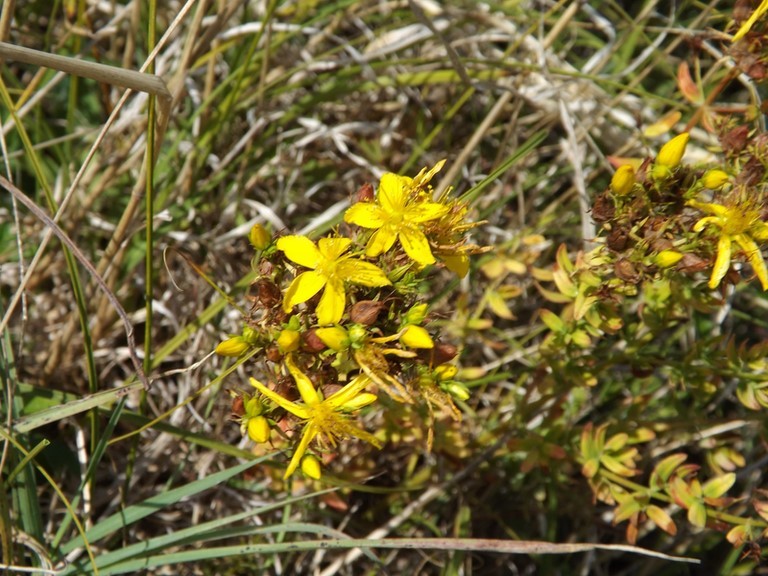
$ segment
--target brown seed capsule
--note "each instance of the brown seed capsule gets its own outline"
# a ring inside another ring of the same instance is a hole
[[[616,251],[623,251],[627,247],[628,241],[628,232],[624,229],[620,227],[616,227],[607,235],[606,242],[609,249]]]
[[[728,131],[719,139],[724,152],[727,155],[740,153],[746,146],[749,131],[749,127],[745,125],[740,125]]]
[[[265,354],[267,359],[272,362],[277,363],[281,361],[283,356],[280,352],[279,348],[273,345],[269,347],[265,350]]]
[[[702,271],[708,268],[710,264],[707,260],[697,255],[685,252],[677,266],[677,270],[683,273],[693,273]]]
[[[594,221],[599,223],[607,221],[613,218],[615,214],[615,207],[613,199],[609,194],[603,193],[596,197],[592,207],[592,218]]]
[[[617,277],[625,281],[633,284],[638,282],[640,277],[634,265],[628,259],[619,259],[614,266],[614,271]]]
[[[364,300],[358,302],[353,305],[350,311],[350,318],[353,322],[369,326],[375,323],[381,310],[387,306],[381,301]]]
[[[309,353],[317,353],[326,349],[327,347],[323,341],[318,336],[313,328],[302,334],[302,349]]]
[[[374,188],[370,183],[366,183],[361,185],[357,192],[357,202],[371,202],[374,198]]]
[[[271,308],[277,306],[281,301],[281,295],[280,288],[272,281],[266,278],[260,278],[255,282],[255,286],[257,293],[259,302],[266,308]]]
[[[268,260],[265,259],[260,261],[259,267],[259,271],[262,276],[271,276],[274,270],[274,264]]]
[[[239,417],[243,416],[245,413],[244,399],[240,394],[232,399],[232,408],[231,408],[233,416]]]
[[[449,343],[445,343],[437,342],[431,351],[432,357],[432,364],[436,366],[446,363],[455,358],[458,352],[458,348],[454,345]]]

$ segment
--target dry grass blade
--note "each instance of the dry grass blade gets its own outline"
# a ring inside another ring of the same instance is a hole
[[[57,223],[53,220],[25,194],[4,177],[0,175],[0,185],[4,188],[26,207],[42,222],[70,249],[77,260],[87,269],[93,280],[97,283],[111,303],[115,311],[120,317],[123,323],[127,340],[129,345],[129,353],[138,378],[147,391],[150,387],[150,383],[146,376],[142,367],[142,363],[137,354],[133,326],[128,316],[119,301],[101,277],[88,259]],[[4,330],[5,326],[0,326],[0,330]]]

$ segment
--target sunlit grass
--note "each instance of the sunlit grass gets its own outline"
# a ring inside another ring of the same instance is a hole
[[[723,294],[702,295],[718,247],[712,235],[685,236],[700,216],[687,211],[677,227],[685,241],[663,249],[690,253],[691,281],[665,301],[664,287],[596,304],[600,320],[572,313],[577,328],[567,331],[568,307],[587,311],[593,273],[624,279],[649,262],[577,268],[601,233],[594,200],[608,190],[617,158],[653,158],[666,140],[690,124],[690,182],[699,178],[697,162],[713,160],[718,141],[701,120],[720,104],[735,105],[735,123],[760,130],[756,83],[745,74],[722,91],[733,17],[726,3],[628,6],[616,3],[479,3],[271,2],[187,3],[173,12],[161,3],[64,2],[49,9],[38,3],[16,3],[5,42],[126,70],[156,73],[123,101],[124,85],[103,75],[87,78],[6,58],[2,70],[3,176],[52,217],[98,272],[135,329],[135,348],[103,286],[30,211],[3,194],[0,234],[4,447],[0,464],[0,540],[3,565],[63,568],[69,574],[150,572],[181,562],[193,573],[360,573],[370,570],[446,574],[535,569],[547,573],[645,570],[677,573],[671,561],[629,556],[610,548],[567,559],[504,548],[512,540],[625,545],[626,525],[605,522],[606,503],[594,505],[579,442],[587,442],[598,464],[637,446],[643,457],[636,477],[613,480],[645,486],[660,458],[684,451],[706,479],[735,470],[739,479],[730,495],[749,498],[765,481],[755,463],[761,460],[759,414],[767,401],[759,379],[766,301],[746,266],[757,257],[735,253]],[[290,454],[241,439],[230,391],[249,390],[248,378],[278,379],[261,353],[235,359],[210,354],[221,340],[240,333],[260,272],[246,235],[255,223],[277,234],[307,235],[314,240],[344,226],[343,216],[363,184],[376,184],[385,172],[413,175],[445,158],[448,162],[432,184],[472,203],[471,243],[492,248],[473,257],[468,280],[439,273],[414,287],[433,308],[432,336],[456,348],[459,376],[471,396],[456,402],[462,420],[384,399],[386,410],[362,411],[384,446],[380,451],[352,442],[323,465],[323,480],[282,479]],[[683,511],[674,537],[641,521],[637,544],[645,548],[700,558],[725,574],[740,558],[721,533],[686,530]],[[581,435],[604,424],[629,437],[602,451]],[[467,543],[436,544],[428,562],[419,550],[425,537],[486,539],[491,555]],[[346,549],[343,539],[403,538],[400,550]],[[710,103],[681,96],[680,63],[686,62]],[[709,517],[731,526],[752,510],[739,503]],[[660,136],[645,130],[674,110],[681,118]],[[153,385],[144,392],[134,362],[141,362]],[[740,46],[763,33],[759,20]],[[556,267],[577,269],[565,280]],[[433,450],[426,445],[434,416]],[[159,45],[154,65],[146,58]],[[323,551],[318,539],[333,539]]]

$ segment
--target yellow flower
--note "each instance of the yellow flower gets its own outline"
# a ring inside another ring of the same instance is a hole
[[[421,266],[433,264],[435,260],[426,237],[420,224],[440,218],[450,209],[442,204],[426,200],[420,190],[436,171],[436,167],[428,172],[422,171],[415,181],[410,178],[390,173],[384,174],[381,179],[376,203],[358,202],[347,210],[344,217],[345,221],[365,228],[376,229],[370,239],[366,248],[366,256],[375,257],[390,250],[397,239],[408,256]]]
[[[290,355],[286,357],[285,363],[296,384],[303,403],[290,401],[273,391],[257,380],[250,378],[250,383],[266,397],[285,410],[305,422],[302,435],[284,475],[286,479],[292,475],[302,462],[310,443],[317,438],[335,447],[337,440],[346,437],[357,437],[380,448],[381,444],[375,436],[361,429],[349,420],[348,414],[369,405],[377,399],[375,395],[363,391],[371,382],[367,376],[359,375],[338,391],[324,399],[305,374],[298,369]],[[303,470],[312,477],[319,477],[319,470],[315,469],[314,465],[308,462]]]
[[[283,311],[290,312],[294,306],[307,301],[324,288],[324,291],[316,310],[319,324],[335,324],[341,319],[346,304],[344,282],[346,281],[370,287],[390,285],[391,283],[382,270],[376,266],[345,253],[349,247],[351,240],[344,237],[331,237],[321,238],[317,245],[307,237],[294,235],[281,237],[277,242],[277,248],[285,253],[286,258],[311,270],[302,273],[293,280],[285,294],[283,302]]]
[[[718,285],[729,269],[732,251],[732,243],[735,242],[744,251],[756,274],[761,283],[763,290],[768,290],[768,271],[757,242],[768,241],[768,223],[761,221],[759,214],[755,209],[741,205],[737,205],[729,207],[718,204],[701,202],[690,200],[688,205],[710,214],[698,220],[692,229],[698,233],[710,224],[720,229],[716,259],[708,286],[714,289]]]

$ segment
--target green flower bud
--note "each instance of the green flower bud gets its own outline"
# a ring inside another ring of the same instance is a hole
[[[458,400],[462,401],[466,401],[470,397],[470,393],[466,386],[459,382],[453,381],[445,383],[441,386],[445,391]]]

